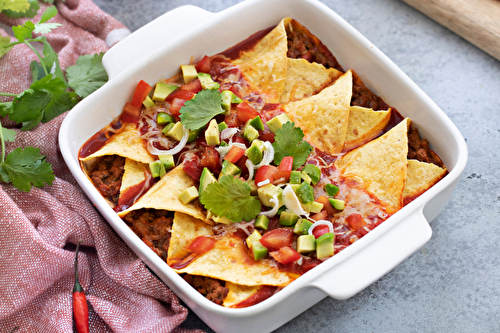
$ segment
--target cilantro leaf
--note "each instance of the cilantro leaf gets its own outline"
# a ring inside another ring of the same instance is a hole
[[[4,181],[9,181],[18,189],[25,192],[29,192],[31,188],[32,184],[37,187],[43,187],[45,183],[51,185],[55,178],[51,165],[45,161],[45,156],[40,154],[40,149],[29,147],[24,148],[24,151],[21,147],[16,149],[7,155],[5,162],[0,163],[0,168],[3,169],[0,174]]]
[[[7,102],[1,103],[0,101],[0,117],[4,117],[11,113],[12,109],[12,102]]]
[[[4,141],[13,142],[15,141],[15,137],[17,134],[18,133],[14,130],[11,130],[3,127],[2,128],[0,124],[0,129],[2,132],[0,137],[4,137],[3,138]]]
[[[24,12],[15,11],[11,10],[4,10],[3,12],[7,17],[12,18],[20,18],[22,17],[33,18],[36,16],[37,12],[40,8],[40,7],[37,0],[28,0],[29,6],[29,8]]]
[[[221,217],[223,216],[229,219],[233,222],[249,221],[256,217],[261,211],[261,203],[257,198],[251,195],[251,189],[248,184],[235,177],[230,175],[226,175],[221,178],[219,182],[210,183],[202,193],[200,197],[200,202],[209,210],[214,214]]]
[[[0,11],[5,10],[9,10],[11,11],[25,13],[30,7],[28,0],[0,0]]]
[[[50,32],[54,29],[60,26],[62,26],[62,24],[58,23],[45,23],[52,18],[57,15],[58,12],[55,6],[51,6],[46,9],[43,13],[40,20],[35,26],[34,32],[37,33],[45,34]]]
[[[13,46],[8,46],[6,45],[10,44],[10,38],[8,37],[4,37],[0,36],[0,58],[11,50]]]
[[[46,22],[57,15],[58,12],[56,7],[55,6],[51,6],[46,9],[42,15],[38,24],[44,23]]]
[[[66,68],[66,73],[68,80],[69,87],[73,89],[80,97],[85,98],[106,83],[108,79],[108,76],[102,64],[103,52],[100,53],[93,55],[83,55],[78,58],[75,65],[70,66]]]
[[[27,39],[28,39],[32,38],[32,34],[35,29],[35,25],[32,21],[28,21],[23,24],[24,25],[13,26],[12,29],[13,32],[15,37],[17,38],[19,42],[23,42]]]
[[[275,142],[272,144],[275,152],[274,159],[274,164],[278,165],[285,156],[293,156],[293,169],[297,169],[306,162],[307,158],[312,150],[312,146],[307,142],[303,140],[304,135],[302,129],[298,127],[297,128],[293,122],[288,122],[283,124],[282,128],[277,130],[275,134]]]
[[[202,90],[192,99],[185,102],[184,106],[180,110],[180,116],[182,124],[187,128],[192,130],[196,130],[204,126],[214,117],[225,112],[221,106],[221,98],[219,92],[215,90]]]
[[[32,72],[32,76],[33,82],[42,79],[45,75],[44,66],[48,73],[54,74],[58,78],[62,80],[67,87],[67,83],[64,75],[59,63],[58,55],[54,50],[45,37],[40,37],[38,38],[43,44],[43,55],[44,57],[39,60],[42,62],[32,61],[30,67]]]

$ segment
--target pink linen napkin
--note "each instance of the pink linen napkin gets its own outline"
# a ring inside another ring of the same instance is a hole
[[[87,296],[89,306],[90,332],[202,332],[178,328],[189,312],[179,302],[178,298],[161,281],[156,278],[119,237],[97,211],[77,184],[64,162],[58,147],[57,137],[60,125],[66,114],[62,115],[28,132],[19,132],[14,143],[7,143],[7,153],[18,147],[31,146],[39,148],[53,167],[56,179],[52,185],[33,189],[28,193],[21,192],[9,184],[0,183],[0,332],[10,332],[15,326],[20,328],[15,332],[73,332],[72,297],[74,274],[75,245],[78,239],[83,239],[79,260],[79,278]],[[63,69],[72,64],[81,54],[92,54],[105,51],[116,42],[130,33],[122,24],[101,10],[90,0],[68,0],[56,3],[59,13],[52,21],[64,24],[46,36],[48,40],[58,54]],[[26,45],[17,45],[0,60],[0,92],[18,93],[28,88],[31,83],[30,61],[38,59]],[[0,23],[9,26],[22,24],[25,19],[10,19],[0,14]],[[4,117],[1,121],[3,127],[16,128],[15,124]],[[37,22],[47,5],[40,2],[41,8],[37,17],[31,20]],[[6,32],[0,28],[1,36],[7,36]],[[10,99],[2,97],[3,102]]]

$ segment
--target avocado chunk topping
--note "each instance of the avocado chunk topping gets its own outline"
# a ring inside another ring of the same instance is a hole
[[[266,257],[268,253],[268,252],[267,248],[263,246],[260,242],[261,241],[257,241],[252,244],[252,250],[254,257],[255,260],[260,260]]]
[[[291,171],[290,179],[289,180],[290,184],[300,184],[301,182],[301,172],[299,171],[293,170],[295,171]]]
[[[258,241],[262,238],[261,234],[256,230],[255,229],[251,235],[247,237],[246,241],[247,245],[251,250],[253,245],[253,244]]]
[[[264,215],[258,215],[255,221],[255,225],[254,223],[255,228],[258,228],[263,230],[267,230],[269,225],[269,218],[268,218]]]
[[[197,73],[198,74],[196,69],[194,65],[181,65],[181,69],[185,85],[196,79],[198,77]]]
[[[185,190],[179,195],[179,199],[183,204],[187,204],[199,197],[199,195],[198,191],[195,186],[191,186]]]
[[[276,133],[276,131],[282,127],[282,125],[288,122],[291,122],[290,118],[284,113],[281,114],[273,118],[266,123],[271,131],[274,133]]]
[[[213,146],[218,145],[220,144],[220,140],[219,131],[217,123],[215,119],[212,119],[209,124],[207,129],[205,132],[205,138],[208,145]]]
[[[237,176],[241,173],[241,169],[231,162],[224,160],[222,164],[222,168],[220,173],[219,176],[219,180],[225,175],[230,175]]]
[[[310,178],[313,185],[314,185],[320,180],[321,176],[321,172],[319,168],[315,165],[311,164],[306,164],[302,170],[302,172],[305,172]]]
[[[294,233],[297,235],[307,235],[309,229],[313,224],[312,222],[306,219],[300,219],[295,225],[294,229]]]
[[[210,183],[217,182],[217,180],[215,177],[207,167],[204,167],[201,174],[200,179],[199,192],[200,196],[203,195],[203,192]]]
[[[156,105],[152,99],[148,96],[145,97],[147,98],[143,101],[143,105],[147,108],[150,108],[155,106]]]
[[[311,203],[310,210],[311,213],[319,213],[323,209],[324,205],[321,203],[315,201]]]
[[[328,257],[333,256],[334,252],[334,234],[332,233],[326,233],[317,238],[316,241],[316,255],[318,259],[320,259]]]
[[[263,152],[256,146],[252,146],[245,151],[245,155],[249,158],[251,162],[255,165],[261,162],[263,157]]]
[[[153,101],[158,102],[165,102],[166,98],[173,92],[178,88],[178,86],[165,84],[165,83],[160,82],[156,84],[155,89],[153,95]]]
[[[251,126],[247,126],[247,127],[245,130],[243,135],[245,139],[251,142],[258,138],[259,137],[259,133],[255,128]]]
[[[166,172],[165,167],[160,161],[157,161],[150,163],[149,166],[151,173],[152,177],[155,178],[163,176]]]
[[[159,112],[157,115],[157,124],[161,125],[165,125],[171,123],[175,123],[175,118],[171,115],[167,113],[163,112]]]
[[[337,199],[329,198],[329,201],[334,208],[338,210],[344,210],[345,208],[345,202],[343,200]]]
[[[219,132],[222,132],[223,130],[228,128],[228,126],[224,121],[218,124]]]
[[[308,253],[312,252],[317,249],[316,248],[316,241],[314,235],[302,235],[298,237],[297,242],[297,252],[300,253]]]
[[[163,155],[160,155],[158,156],[160,161],[163,165],[165,169],[165,170],[169,170],[175,167],[175,164],[173,155],[167,154]]]
[[[258,116],[251,120],[250,119],[249,125],[250,125],[257,130],[264,130],[264,125],[260,116]]]
[[[301,172],[301,177],[303,181],[309,184],[313,181],[311,179],[310,177],[306,172],[302,171]]]
[[[337,185],[330,184],[326,184],[324,188],[328,196],[336,196],[339,192],[339,187],[335,186]]]
[[[167,133],[167,136],[177,141],[181,141],[182,137],[183,137],[184,131],[183,126],[181,122],[177,122]]]
[[[220,86],[219,83],[213,81],[210,75],[211,74],[203,73],[198,73],[198,75],[197,75],[203,89],[219,89]]]
[[[279,223],[284,226],[294,226],[297,222],[299,218],[300,217],[290,212],[284,211],[283,211],[280,216]]]
[[[162,133],[166,135],[167,135],[170,130],[174,127],[175,123],[175,122],[171,123],[167,123],[165,127],[162,129]]]
[[[247,181],[247,183],[250,187],[251,189],[251,195],[253,196],[257,195],[258,188],[257,185],[256,185],[254,180],[251,180]]]
[[[303,182],[296,191],[297,196],[302,204],[311,204],[314,200],[314,190],[312,186],[306,182]]]
[[[193,130],[189,130],[188,138],[187,142],[190,143],[196,140],[198,137],[202,129],[203,128],[198,128],[200,129]]]
[[[278,199],[279,205],[279,207],[283,206],[283,189],[272,184],[267,184],[258,188],[258,197],[262,204],[268,207],[274,207],[275,205],[276,204],[270,202],[274,195],[276,195]]]

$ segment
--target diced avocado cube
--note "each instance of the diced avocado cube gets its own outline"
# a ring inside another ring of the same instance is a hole
[[[220,87],[219,83],[213,81],[210,74],[204,73],[198,73],[198,75],[197,75],[203,89],[217,89]]]
[[[315,201],[311,203],[310,209],[310,213],[319,213],[323,209],[324,205],[321,203]]]
[[[178,122],[168,131],[167,136],[177,141],[181,141],[182,137],[183,137],[184,131],[183,126],[181,122]]]
[[[145,97],[147,98],[143,101],[143,105],[147,108],[150,108],[155,106],[156,105],[154,101],[148,96]]]
[[[264,130],[264,125],[260,116],[258,116],[251,120],[250,120],[249,124],[257,130]]]
[[[284,113],[281,114],[273,118],[266,123],[271,131],[274,133],[276,133],[276,131],[282,127],[282,125],[288,122],[292,122],[291,121],[288,116]]]
[[[255,260],[260,260],[266,257],[268,253],[268,252],[267,248],[263,246],[260,242],[261,241],[257,241],[252,244],[252,250],[254,257]]]
[[[290,184],[291,187],[295,194],[296,193],[297,195],[297,191],[300,187],[300,184]]]
[[[329,200],[331,204],[335,209],[340,210],[344,210],[345,208],[345,202],[343,200],[337,199],[329,198]]]
[[[245,151],[245,155],[249,158],[252,163],[256,165],[260,163],[262,160],[263,156],[263,152],[257,146],[253,146],[253,145]]]
[[[174,122],[170,123],[169,123],[162,129],[162,133],[166,135],[167,135],[170,130],[174,127],[176,123]]]
[[[287,226],[294,226],[300,217],[290,212],[285,211],[281,213],[279,221],[280,225]]]
[[[245,139],[251,142],[258,138],[259,137],[259,133],[254,127],[250,126],[248,126],[245,130],[243,135]]]
[[[283,206],[283,189],[279,187],[272,184],[267,184],[258,188],[258,197],[262,204],[268,207],[274,207],[275,204],[270,202],[274,195],[276,195],[278,199],[279,203],[279,207]]]
[[[161,163],[164,165],[165,169],[165,170],[169,170],[175,167],[175,164],[173,155],[167,154],[163,155],[160,155],[158,156]]]
[[[246,242],[247,246],[251,249],[252,249],[253,243],[258,241],[262,238],[261,234],[256,230],[255,229],[251,235],[247,237]]]
[[[259,148],[262,152],[264,150],[265,146],[264,147],[264,142],[261,140],[257,139],[252,142],[251,146],[255,146]]]
[[[326,184],[324,188],[328,196],[336,196],[339,192],[339,187],[335,186],[337,185],[330,184]]]
[[[211,146],[217,145],[221,144],[220,143],[219,131],[217,123],[215,119],[212,119],[209,124],[208,128],[205,132],[205,137],[207,144]]]
[[[204,167],[201,174],[200,179],[199,191],[200,195],[203,195],[203,192],[210,183],[217,182],[217,180],[215,177],[207,167]]]
[[[303,182],[296,191],[297,196],[302,204],[311,204],[314,200],[314,190],[312,186],[306,182]]]
[[[232,95],[231,102],[233,104],[239,104],[243,102],[243,100],[239,97],[233,93]]]
[[[194,141],[198,138],[199,135],[202,130],[202,128],[198,128],[200,129],[193,130],[189,130],[188,138],[187,142],[190,143]]]
[[[287,207],[284,205],[282,206],[278,209],[277,214],[279,216],[285,211],[287,210]]]
[[[321,170],[316,165],[310,164],[306,164],[302,170],[302,172],[303,172],[307,173],[310,178],[313,185],[314,185],[320,180],[321,176]]]
[[[227,218],[223,216],[221,217],[214,215],[212,215],[210,211],[208,211],[207,218],[210,219],[210,218],[214,221],[218,223],[226,224],[228,225],[232,224],[232,221]]]
[[[309,229],[313,224],[312,222],[306,219],[300,219],[295,225],[294,229],[294,233],[297,235],[307,235]]]
[[[231,110],[231,105],[232,95],[235,95],[229,90],[225,90],[220,93],[221,101],[221,106],[224,111],[225,111],[224,115],[229,115]]]
[[[225,147],[228,146],[228,143],[224,141],[221,141],[220,145],[221,147]]]
[[[301,172],[299,171],[295,171],[295,170],[291,172],[290,178],[289,180],[290,184],[300,184],[302,180],[301,177]]]
[[[320,259],[332,256],[334,253],[334,234],[332,233],[326,233],[317,238],[316,241],[316,255],[318,259]]]
[[[269,218],[268,218],[264,215],[258,215],[256,219],[254,224],[255,228],[258,228],[263,230],[267,230],[269,225]]]
[[[302,209],[307,213],[310,213],[310,210],[311,204],[301,204]]]
[[[257,185],[256,185],[254,180],[251,180],[247,181],[247,182],[251,189],[251,195],[257,195],[258,188]]]
[[[310,184],[312,180],[311,179],[307,173],[303,171],[301,173],[301,177],[303,181],[309,184]]]
[[[175,123],[175,118],[171,115],[167,113],[163,112],[159,112],[157,115],[157,124],[161,125],[165,125],[171,123]]]
[[[151,173],[152,177],[154,178],[163,176],[166,172],[164,165],[160,161],[157,161],[150,163],[149,166]]]
[[[158,102],[164,102],[168,96],[178,88],[178,86],[174,85],[168,85],[164,83],[160,82],[156,84],[155,89],[153,95],[153,101]]]
[[[222,132],[223,130],[228,128],[228,126],[224,121],[218,124],[219,132]]]
[[[194,65],[181,65],[181,69],[185,85],[196,79],[198,77],[197,73],[198,74],[196,69]]]
[[[219,176],[219,181],[223,176],[228,175],[232,175],[237,176],[241,173],[241,169],[231,162],[224,160],[222,164],[222,168],[220,173]]]
[[[185,190],[179,195],[179,199],[183,204],[187,204],[191,202],[195,199],[199,197],[199,195],[198,191],[195,186],[191,186]]]
[[[302,235],[298,237],[297,242],[297,252],[300,253],[308,253],[312,252],[317,249],[316,248],[316,244],[315,237],[314,235]]]

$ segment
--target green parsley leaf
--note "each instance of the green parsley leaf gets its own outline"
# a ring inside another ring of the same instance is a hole
[[[25,13],[30,7],[28,0],[0,0],[0,11],[6,10],[10,10],[11,11]]]
[[[9,181],[18,189],[25,192],[29,192],[32,185],[38,187],[43,187],[45,183],[51,185],[55,178],[51,165],[45,161],[45,156],[40,154],[40,149],[29,147],[23,148],[18,148],[8,154],[4,163],[0,163],[0,168],[4,170],[0,171],[0,176],[3,181]]]
[[[103,52],[99,54],[91,55],[85,55],[81,56],[76,60],[76,64],[66,68],[66,73],[69,85],[80,97],[85,98],[106,83],[108,79],[108,76],[102,64]]]
[[[304,135],[302,129],[298,127],[297,128],[293,122],[288,122],[283,124],[282,128],[277,130],[275,134],[275,142],[272,144],[275,152],[274,159],[274,164],[278,165],[284,157],[291,156],[294,158],[293,163],[293,169],[297,169],[306,162],[307,158],[312,150],[312,146],[307,142],[303,140]]]
[[[4,10],[3,12],[7,17],[12,18],[20,18],[22,17],[33,18],[36,16],[37,12],[40,8],[39,4],[37,0],[28,0],[29,6],[29,7],[26,12],[21,12],[10,10]]]
[[[10,44],[10,37],[4,37],[0,36],[0,58],[11,50],[13,46],[8,46],[6,45]]]
[[[204,126],[214,117],[225,112],[221,106],[221,98],[219,92],[216,90],[210,90],[206,89],[199,92],[194,98],[189,101],[186,101],[184,105],[180,110],[181,115],[180,116],[182,124],[187,128],[192,130],[196,130]]]
[[[202,193],[200,197],[200,201],[206,209],[211,211],[214,214],[221,217],[223,216],[229,219],[233,222],[249,221],[256,217],[261,211],[261,203],[257,198],[251,195],[251,189],[248,184],[235,177],[230,175],[226,175],[221,178],[219,182],[215,182],[208,184],[206,188]]]

